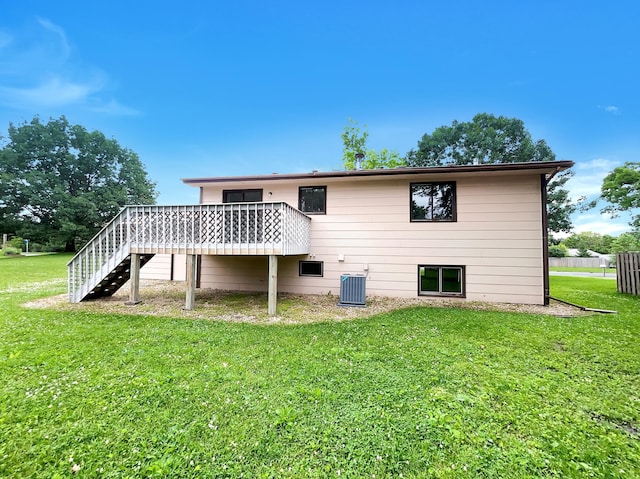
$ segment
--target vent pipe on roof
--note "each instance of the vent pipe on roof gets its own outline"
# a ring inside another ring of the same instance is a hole
[[[355,156],[356,160],[355,165],[355,169],[358,170],[362,169],[362,162],[365,156],[364,153],[360,152],[356,153]]]

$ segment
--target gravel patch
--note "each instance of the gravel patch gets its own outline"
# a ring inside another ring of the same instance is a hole
[[[143,280],[140,289],[141,304],[125,305],[129,298],[128,283],[111,297],[69,304],[67,294],[43,298],[24,304],[30,308],[47,308],[66,311],[88,311],[113,314],[140,315],[149,315],[190,319],[207,319],[219,321],[274,324],[272,323],[295,324],[351,320],[403,308],[420,306],[427,307],[449,307],[488,311],[499,311],[570,317],[586,314],[580,309],[552,300],[550,306],[474,302],[452,299],[428,298],[395,298],[367,296],[366,307],[342,307],[337,305],[339,298],[334,295],[302,295],[286,293],[278,293],[278,314],[272,317],[267,315],[267,293],[259,293],[201,289],[196,290],[194,310],[184,310],[185,294],[185,284],[180,282]]]

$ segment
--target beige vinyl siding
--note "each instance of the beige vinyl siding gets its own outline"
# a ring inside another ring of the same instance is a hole
[[[140,279],[159,280],[171,280],[171,263],[172,259],[170,254],[157,254],[140,269]]]
[[[268,276],[267,272],[268,264],[268,259],[264,256],[217,256],[213,255],[209,256],[204,255],[201,259],[201,270],[200,277],[201,287],[207,287],[226,290],[251,291],[267,291],[268,287]]]
[[[284,201],[298,208],[298,186],[327,186],[326,215],[311,215],[311,250],[309,256],[279,257],[278,291],[339,295],[340,275],[346,273],[367,274],[367,295],[416,297],[418,286],[417,264],[465,266],[467,300],[542,304],[543,300],[543,280],[540,181],[539,174],[498,174],[486,176],[428,177],[337,178],[265,181],[258,184],[248,181],[212,185],[204,188],[202,197],[205,204],[222,202],[222,189],[263,188],[263,201]],[[226,257],[203,256],[201,286],[214,288],[265,291],[267,287],[267,258]],[[456,181],[457,222],[410,222],[410,182]],[[299,277],[297,263],[301,260],[324,261],[324,277]],[[344,261],[338,261],[339,255],[344,255]]]
[[[156,254],[153,258],[142,267],[140,271],[140,278],[150,280],[166,280],[185,281],[186,275],[186,255],[182,254]],[[173,261],[173,278],[171,278],[172,263]]]

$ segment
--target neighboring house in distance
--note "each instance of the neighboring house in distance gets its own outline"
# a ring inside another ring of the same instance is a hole
[[[610,259],[611,257],[616,255],[598,253],[598,252],[591,250],[587,250],[590,256],[588,257],[596,258],[600,258],[605,257],[606,259]],[[570,257],[580,257],[581,250],[580,250],[576,248],[568,248],[567,251],[567,256]]]
[[[548,304],[548,273],[546,207],[546,183],[555,174],[574,165],[569,161],[322,172],[183,179],[185,184],[200,188],[200,205],[235,205],[235,213],[221,213],[216,221],[217,237],[231,239],[237,234],[238,248],[190,250],[198,256],[197,281],[202,288],[250,291],[268,291],[271,257],[277,257],[277,290],[283,292],[339,295],[342,274],[365,274],[367,295],[398,297],[448,297],[479,301],[536,304]],[[273,250],[244,248],[242,243],[262,240],[268,205],[283,203],[311,218],[308,245],[292,254]],[[186,250],[175,249],[164,255],[157,254],[143,270],[143,277],[184,279]],[[247,228],[245,233],[228,233],[234,228]]]

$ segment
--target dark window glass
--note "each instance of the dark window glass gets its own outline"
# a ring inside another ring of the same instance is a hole
[[[223,190],[223,203],[230,203],[253,202],[261,202],[263,190],[261,189],[249,189],[245,190]]]
[[[439,183],[419,183],[411,184],[411,221],[456,221],[456,188],[454,182],[443,182]]]
[[[313,186],[309,187],[299,187],[299,210],[306,213],[326,214],[326,186]]]
[[[441,291],[444,293],[449,293],[462,294],[462,268],[446,268],[444,267],[440,269],[442,282],[441,285]]]
[[[299,276],[316,276],[323,277],[323,261],[299,261]]]
[[[439,292],[439,269],[437,268],[421,267],[420,277],[421,291],[424,292]]]
[[[464,268],[461,266],[446,266],[418,265],[419,277],[419,294],[428,295],[451,295],[464,296]]]

